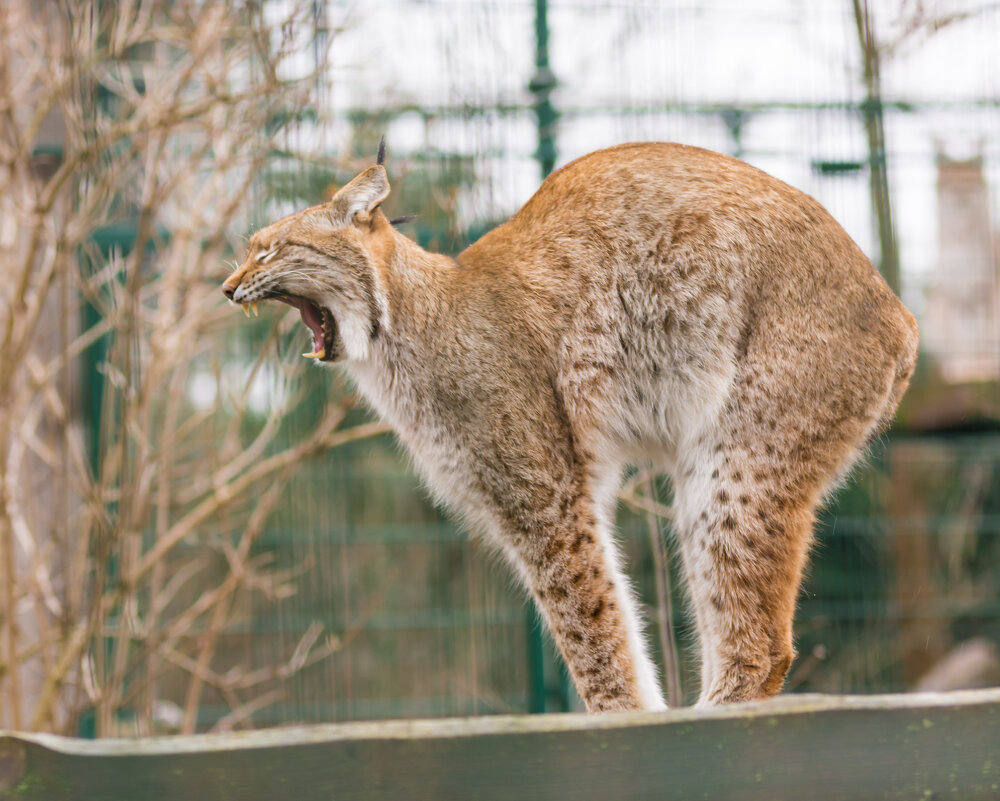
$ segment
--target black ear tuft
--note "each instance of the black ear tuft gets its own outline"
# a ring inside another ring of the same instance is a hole
[[[376,165],[383,165],[385,160],[386,151],[385,136],[383,135],[380,140],[379,146],[378,147]]]
[[[417,213],[394,218],[389,220],[391,225],[395,226],[410,222],[416,219],[418,217]]]

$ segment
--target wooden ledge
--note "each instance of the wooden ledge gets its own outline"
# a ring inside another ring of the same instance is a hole
[[[130,739],[85,740],[40,734],[0,733],[0,799],[88,799],[140,801],[147,799],[255,799],[309,801],[313,799],[514,799],[521,801],[540,799],[787,799],[797,801],[861,801],[865,799],[955,799],[959,801],[1000,798],[1000,689],[947,693],[871,696],[786,695],[767,702],[717,708],[588,716],[579,714],[369,722],[292,727],[243,733]]]

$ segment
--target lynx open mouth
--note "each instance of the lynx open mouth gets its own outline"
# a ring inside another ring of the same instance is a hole
[[[313,339],[313,351],[302,356],[322,361],[333,361],[336,356],[334,350],[337,331],[335,319],[330,311],[303,297],[291,295],[273,295],[272,299],[288,304],[298,309],[303,323],[310,329]]]

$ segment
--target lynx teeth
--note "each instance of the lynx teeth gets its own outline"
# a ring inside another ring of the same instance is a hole
[[[325,358],[325,349],[319,349],[319,350],[307,353],[302,354],[304,357],[309,358],[321,360]]]

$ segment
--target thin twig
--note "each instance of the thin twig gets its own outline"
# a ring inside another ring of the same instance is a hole
[[[655,581],[657,600],[657,625],[664,663],[664,670],[667,688],[668,704],[672,707],[680,706],[683,702],[683,694],[679,664],[678,647],[673,624],[673,614],[672,583],[670,577],[670,562],[657,515],[651,510],[662,506],[654,501],[657,496],[654,472],[648,471],[646,477],[646,495],[648,502],[644,509],[651,551],[653,556]]]

